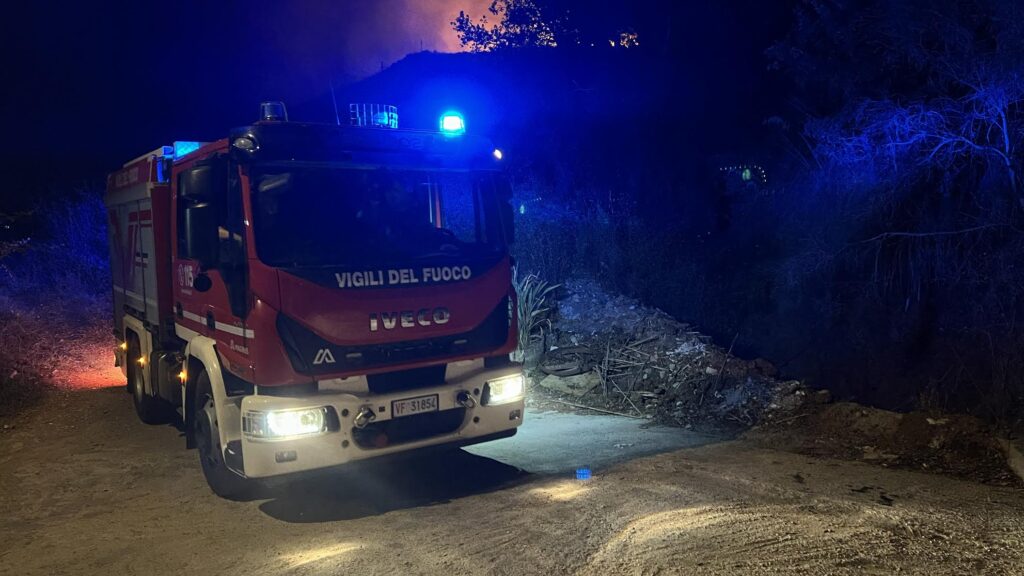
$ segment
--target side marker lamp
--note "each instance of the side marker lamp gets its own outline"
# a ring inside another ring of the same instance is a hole
[[[505,404],[519,400],[524,396],[525,390],[525,378],[521,373],[490,380],[485,384],[481,402],[483,405],[490,406]]]

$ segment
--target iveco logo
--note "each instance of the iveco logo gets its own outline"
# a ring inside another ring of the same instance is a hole
[[[316,355],[313,361],[313,365],[330,364],[335,363],[335,359],[332,353],[329,349],[325,348],[319,350]]]
[[[371,332],[379,331],[380,329],[389,330],[399,327],[404,328],[411,328],[417,326],[425,326],[446,324],[450,319],[449,309],[442,307],[431,309],[424,309],[395,312],[385,312],[369,314],[369,327]]]

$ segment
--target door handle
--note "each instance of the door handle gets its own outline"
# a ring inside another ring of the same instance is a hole
[[[212,311],[208,311],[206,315],[206,321],[207,327],[211,330],[215,328],[215,320],[214,315]]]

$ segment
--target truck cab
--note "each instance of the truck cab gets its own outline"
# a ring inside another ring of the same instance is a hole
[[[212,490],[229,498],[249,490],[250,480],[342,465],[349,462],[438,445],[465,445],[513,435],[523,419],[525,385],[520,366],[508,360],[517,343],[509,245],[513,240],[510,189],[501,172],[501,154],[487,140],[465,133],[464,119],[452,112],[441,116],[437,131],[398,130],[394,107],[373,107],[352,126],[288,122],[281,104],[265,104],[260,122],[232,130],[226,138],[210,143],[180,143],[129,163],[109,180],[107,200],[110,211],[118,357],[142,420],[158,422],[172,405],[183,420]],[[134,167],[143,177],[124,175]]]

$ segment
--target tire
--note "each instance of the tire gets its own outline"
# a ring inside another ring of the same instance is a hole
[[[215,494],[228,500],[244,501],[254,499],[257,494],[257,484],[253,480],[242,477],[227,467],[224,461],[218,431],[211,384],[208,374],[204,368],[196,377],[196,387],[192,409],[192,433],[197,449],[203,473],[207,483]]]
[[[140,347],[136,338],[132,337],[129,343],[126,360],[127,366],[128,389],[131,394],[135,410],[140,420],[147,424],[163,424],[169,422],[169,406],[161,400],[146,393],[144,379],[143,367],[137,363],[140,356]]]

